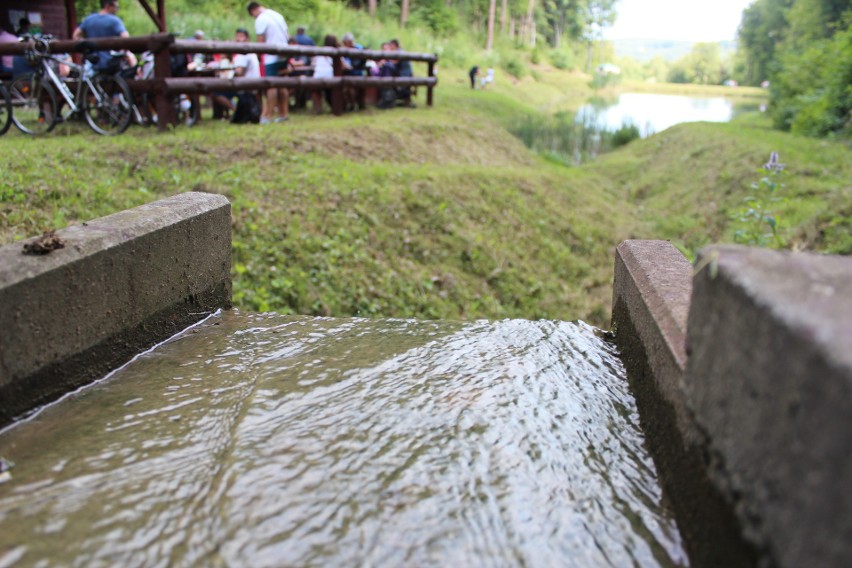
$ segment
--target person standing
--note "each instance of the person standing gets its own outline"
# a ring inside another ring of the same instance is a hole
[[[286,46],[289,38],[287,25],[283,16],[277,12],[263,6],[257,2],[250,2],[247,6],[247,11],[255,20],[255,30],[257,42]],[[280,122],[288,120],[289,102],[289,94],[287,88],[272,88],[267,91],[266,103],[261,120],[262,125],[273,121]],[[264,68],[266,77],[273,77],[278,76],[280,71],[286,71],[287,59],[274,54],[265,54],[264,61]],[[273,119],[274,114],[278,115]]]
[[[101,10],[86,17],[73,34],[74,40],[116,37],[126,38],[130,36],[123,22],[117,15],[119,5],[118,0],[101,0]],[[98,60],[94,67],[98,70],[106,69],[109,65],[112,57],[109,50],[97,52]],[[136,58],[132,53],[125,51],[125,56],[130,66],[135,68]]]
[[[470,84],[472,89],[476,89],[476,80],[479,75],[480,71],[478,66],[474,65],[469,72]]]

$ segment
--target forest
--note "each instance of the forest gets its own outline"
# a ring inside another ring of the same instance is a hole
[[[852,133],[852,32],[852,3],[848,0],[757,0],[744,12],[740,30],[740,50],[743,63],[743,79],[751,85],[769,80],[771,94],[769,111],[777,128],[814,136],[839,136],[848,139]]]

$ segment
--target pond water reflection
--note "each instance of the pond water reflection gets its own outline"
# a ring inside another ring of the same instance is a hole
[[[720,97],[699,97],[642,93],[624,93],[613,99],[596,99],[581,107],[577,115],[577,121],[586,124],[594,124],[604,130],[617,130],[625,124],[636,124],[643,138],[679,123],[700,121],[715,122],[728,122],[739,112],[746,110],[757,110],[759,105],[753,104],[741,105],[728,98]]]

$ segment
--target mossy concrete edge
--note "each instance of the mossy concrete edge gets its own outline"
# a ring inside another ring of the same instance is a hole
[[[24,255],[21,241],[0,248],[0,427],[31,410],[100,377],[146,349],[231,302],[231,207],[225,196],[193,192],[188,192],[57,231],[65,247],[40,256]]]
[[[665,491],[673,507],[693,566],[846,566],[852,554],[852,441],[852,270],[852,258],[731,246],[710,246],[699,254],[695,269],[669,244],[662,241],[625,241],[616,250],[613,304],[613,327],[636,399],[642,425]]]
[[[758,554],[753,545],[743,538],[740,524],[723,495],[713,483],[709,474],[705,440],[702,433],[696,426],[685,396],[683,381],[687,361],[686,348],[687,319],[692,289],[692,265],[669,241],[630,241],[622,242],[616,249],[612,325],[639,412],[642,427],[666,496],[673,510],[692,565],[699,567],[746,567],[756,565]]]

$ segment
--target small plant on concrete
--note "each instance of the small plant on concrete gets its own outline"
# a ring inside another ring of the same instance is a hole
[[[783,186],[781,179],[785,165],[779,162],[778,152],[772,152],[769,161],[762,166],[765,173],[760,180],[750,184],[753,192],[743,200],[743,206],[735,212],[734,219],[742,225],[734,234],[734,238],[737,243],[759,246],[774,246],[781,249],[786,245],[778,232],[778,214],[772,211],[772,206],[783,200],[776,194]]]

